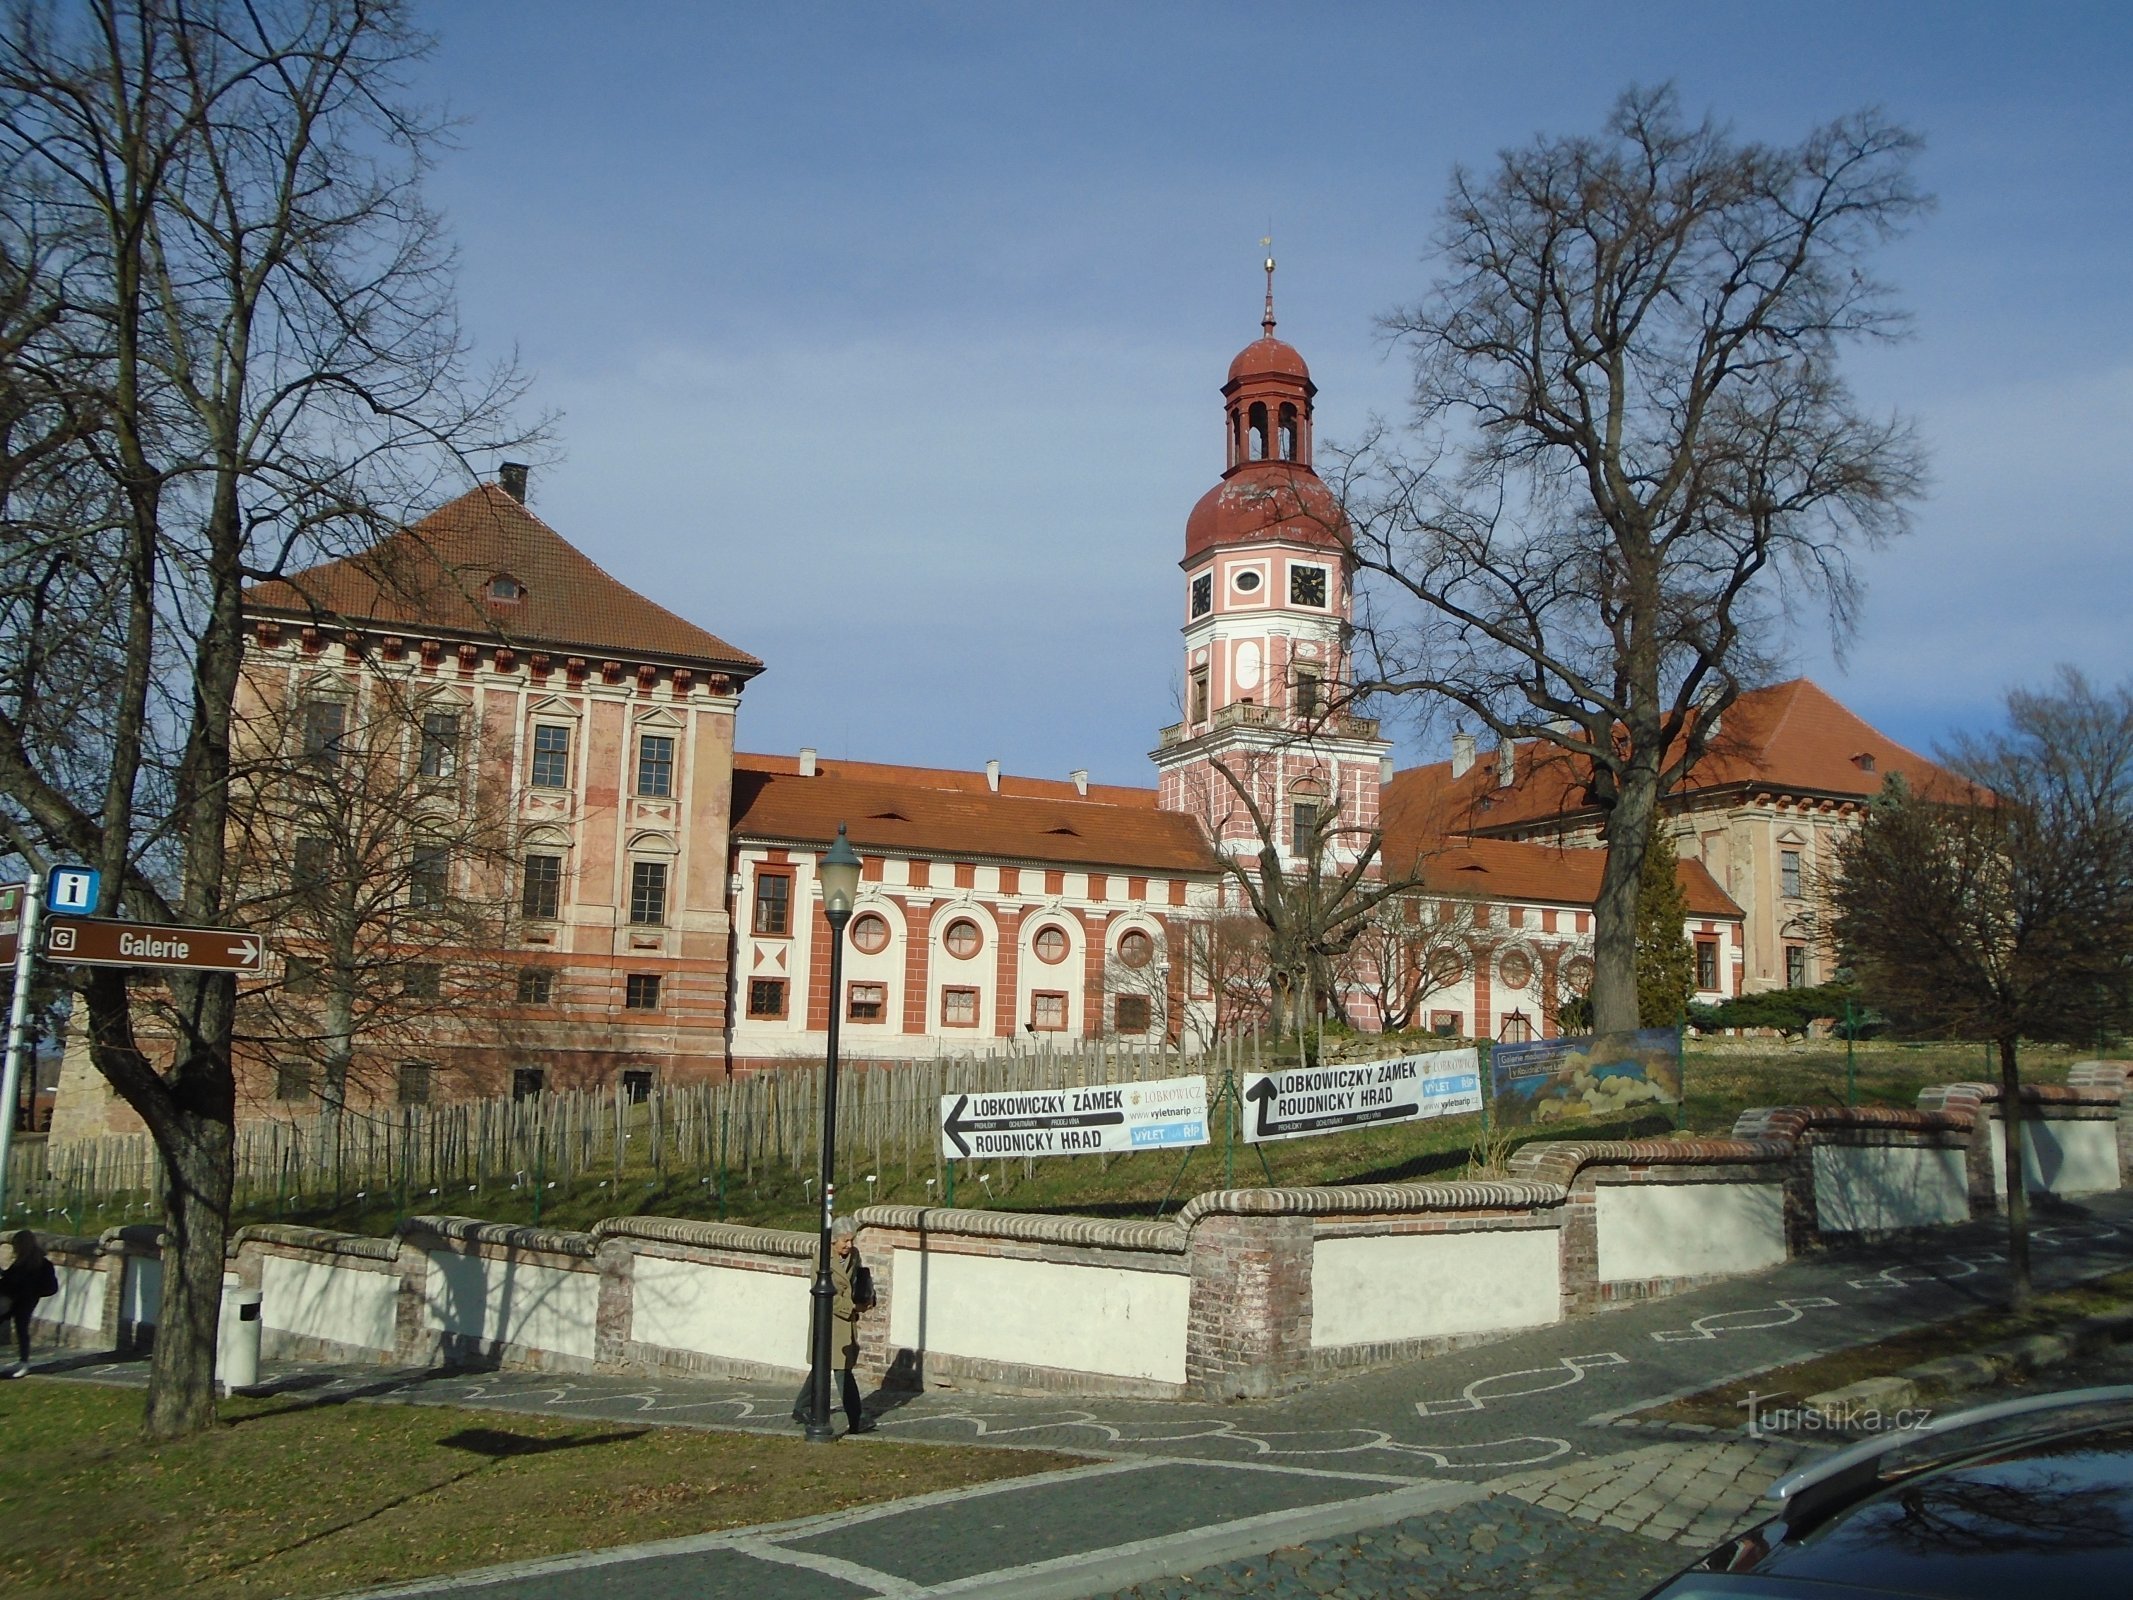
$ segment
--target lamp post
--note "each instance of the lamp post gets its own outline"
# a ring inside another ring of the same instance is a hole
[[[821,1148],[820,1191],[821,1203],[817,1269],[812,1290],[811,1362],[806,1437],[811,1442],[830,1442],[835,1436],[831,1426],[834,1306],[835,1296],[831,1268],[839,1032],[842,1007],[842,946],[861,875],[861,862],[848,841],[844,825],[840,824],[835,841],[816,867],[830,933],[828,1029]]]

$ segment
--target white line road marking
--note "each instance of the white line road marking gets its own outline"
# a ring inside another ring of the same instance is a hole
[[[1418,1415],[1425,1417],[1479,1411],[1493,1403],[1573,1386],[1584,1381],[1589,1369],[1626,1365],[1626,1358],[1613,1351],[1559,1358],[1556,1365],[1491,1375],[1467,1384],[1457,1399],[1415,1402]],[[1497,1388],[1519,1378],[1543,1378],[1548,1381]]]
[[[1667,1343],[1714,1339],[1725,1333],[1760,1330],[1788,1325],[1799,1321],[1807,1310],[1835,1307],[1839,1302],[1826,1297],[1812,1296],[1795,1299],[1781,1299],[1774,1306],[1711,1314],[1695,1320],[1688,1328],[1653,1332],[1649,1337],[1658,1342]],[[1738,1321],[1742,1318],[1761,1318],[1757,1321]]]
[[[1949,1272],[1928,1266],[1898,1265],[1889,1267],[1870,1277],[1848,1280],[1848,1287],[1861,1290],[1892,1289],[1925,1283],[1954,1281],[1977,1275],[1984,1265],[2005,1262],[2004,1254],[1986,1252],[1969,1256],[1948,1255],[1944,1259],[1958,1269]]]
[[[785,1548],[770,1540],[743,1539],[734,1541],[732,1548],[753,1558],[807,1569],[874,1592],[890,1599],[922,1593],[919,1585],[862,1564],[833,1557]]]

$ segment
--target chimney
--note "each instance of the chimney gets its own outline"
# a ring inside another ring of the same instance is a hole
[[[1473,735],[1464,731],[1455,731],[1452,741],[1451,775],[1456,778],[1462,776],[1474,766],[1476,757],[1476,742]]]
[[[811,778],[817,775],[817,749],[813,747],[801,747],[798,753],[798,776]]]
[[[528,468],[525,464],[507,461],[500,463],[498,471],[498,482],[501,488],[515,500],[522,504],[526,501],[528,489]]]
[[[1000,783],[1000,762],[996,759],[990,759],[985,764],[985,773],[989,791],[998,794]]]
[[[1497,783],[1499,788],[1509,788],[1515,783],[1516,747],[1512,740],[1506,738],[1499,740],[1497,751]]]
[[[1070,781],[1072,781],[1079,796],[1086,797],[1088,790],[1088,779],[1089,775],[1087,769],[1077,769],[1069,773]]]
[[[1395,774],[1395,764],[1394,759],[1390,754],[1379,757],[1379,782],[1381,787],[1388,786],[1393,782]]]

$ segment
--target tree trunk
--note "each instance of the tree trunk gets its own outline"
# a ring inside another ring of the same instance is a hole
[[[2001,1131],[2005,1168],[2004,1197],[2008,1229],[2008,1252],[2011,1306],[2019,1310],[2030,1302],[2033,1293],[2029,1247],[2029,1221],[2023,1157],[2024,1106],[2021,1099],[2016,1040],[2010,1036],[1999,1039],[2001,1103]]]
[[[149,1440],[175,1440],[212,1426],[216,1418],[215,1360],[227,1242],[234,1132],[230,1119],[210,1111],[181,1106],[157,1137],[165,1168],[166,1216],[161,1307],[152,1354],[144,1430]]]
[[[1600,1034],[1634,1031],[1640,1020],[1636,967],[1637,908],[1644,858],[1649,842],[1651,815],[1657,803],[1657,774],[1634,769],[1625,775],[1607,824],[1607,842],[1600,889],[1594,906],[1593,979],[1590,991],[1593,1030]]]

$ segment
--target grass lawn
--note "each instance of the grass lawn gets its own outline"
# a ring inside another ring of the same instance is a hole
[[[139,1439],[139,1392],[35,1378],[0,1387],[1,1592],[16,1600],[125,1600],[139,1596],[309,1596],[577,1550],[767,1523],[1072,1465],[1081,1459],[1044,1453],[865,1440],[824,1447],[793,1438],[595,1423],[421,1406],[233,1399],[222,1406],[223,1425],[196,1439],[151,1449]]]

